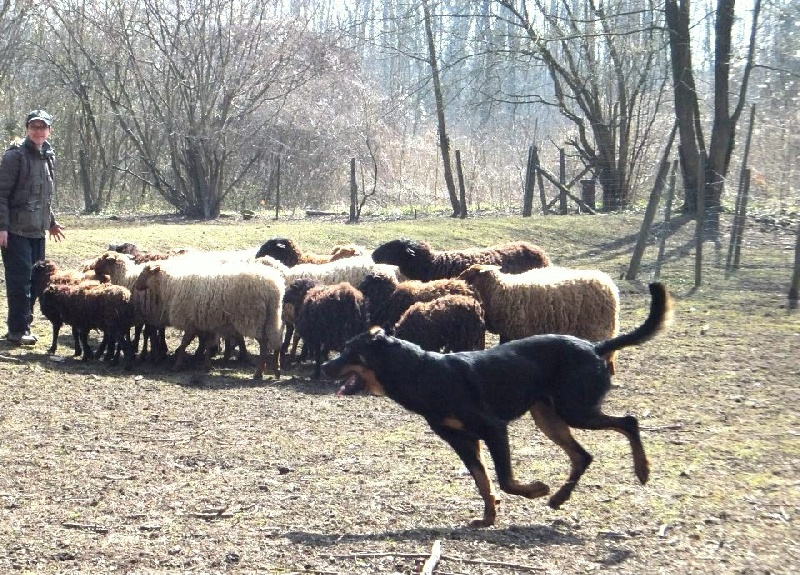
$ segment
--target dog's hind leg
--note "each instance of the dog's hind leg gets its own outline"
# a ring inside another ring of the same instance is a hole
[[[570,425],[576,428],[595,430],[600,429],[608,429],[616,431],[627,437],[631,447],[634,464],[634,470],[637,477],[642,484],[647,483],[649,476],[649,465],[640,436],[638,420],[632,416],[617,417],[606,415],[598,410],[590,416]]]
[[[454,449],[472,476],[484,504],[483,517],[474,519],[470,523],[470,527],[487,527],[495,524],[497,500],[494,493],[491,482],[487,474],[481,458],[479,440],[471,438],[459,430],[443,425],[431,425],[432,429]]]
[[[563,503],[569,499],[578,481],[592,461],[592,457],[573,437],[569,426],[556,412],[552,405],[542,402],[536,402],[530,411],[537,426],[548,438],[565,451],[571,461],[571,469],[567,480],[549,500],[548,505],[554,509],[558,509]]]

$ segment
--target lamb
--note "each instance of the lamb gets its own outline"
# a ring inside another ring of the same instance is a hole
[[[430,301],[415,303],[405,311],[394,327],[396,337],[413,342],[428,351],[445,352],[471,351],[484,349],[486,329],[482,305],[473,297],[457,294],[448,294]]]
[[[139,300],[145,317],[184,330],[184,335],[176,352],[178,367],[185,359],[185,348],[195,336],[209,333],[228,338],[251,337],[258,341],[260,349],[258,365],[252,378],[262,380],[270,349],[273,351],[273,368],[276,379],[280,377],[280,352],[283,328],[280,316],[285,288],[283,277],[275,269],[253,263],[230,263],[216,266],[214,270],[204,274],[191,260],[169,265],[170,259],[163,263],[145,265],[135,286]]]
[[[609,275],[598,270],[577,270],[558,267],[549,267],[530,271],[520,274],[505,274],[496,266],[474,265],[458,276],[477,289],[484,307],[487,329],[499,335],[502,342],[538,334],[567,334],[591,341],[600,341],[613,337],[618,333],[619,317],[619,289]],[[608,362],[613,374],[613,356]]]
[[[32,285],[31,312],[36,301],[41,295],[46,287],[50,284],[68,284],[75,285],[88,280],[92,280],[102,283],[107,283],[111,280],[108,275],[98,272],[93,268],[85,270],[62,270],[53,260],[45,259],[37,262],[33,265],[32,272]]]
[[[256,258],[268,255],[280,261],[289,268],[302,263],[322,264],[345,258],[364,255],[364,249],[354,244],[336,245],[330,255],[321,255],[304,251],[292,240],[288,238],[278,237],[270,239],[263,243],[256,254]]]
[[[501,266],[501,270],[506,273],[519,273],[532,269],[550,266],[550,259],[541,248],[530,243],[521,241],[485,248],[475,248],[462,250],[442,251],[433,250],[427,242],[404,239],[398,239],[384,243],[372,252],[372,258],[375,262],[391,264],[398,266],[402,274],[408,278],[423,281],[456,277],[472,264],[489,264]]]
[[[415,303],[429,301],[448,294],[468,296],[478,299],[478,292],[471,286],[462,280],[458,279],[443,279],[426,282],[411,280],[399,282],[391,276],[378,272],[374,272],[367,275],[358,287],[367,300],[371,325],[379,325],[390,332],[405,311]]]
[[[103,340],[106,351],[106,359],[115,364],[119,359],[120,353],[124,354],[125,369],[130,369],[133,359],[133,348],[129,336],[129,330],[133,323],[133,307],[130,300],[130,291],[124,287],[111,284],[104,284],[89,280],[76,285],[72,284],[50,284],[42,293],[40,300],[41,311],[52,324],[52,342],[48,352],[54,355],[57,349],[57,340],[60,328],[65,323],[72,326],[73,334],[76,340],[75,355],[82,355],[83,360],[87,361],[96,357],[88,343],[88,334],[91,329],[97,329],[103,332]]]
[[[309,289],[295,313],[295,323],[297,331],[315,362],[314,377],[320,378],[323,350],[327,356],[328,351],[341,350],[349,339],[362,332],[367,328],[367,312],[363,295],[349,283],[343,282],[335,285],[319,285]]]
[[[46,259],[36,262],[32,267],[31,312],[33,313],[36,301],[40,299],[46,288],[51,285],[59,285],[76,286],[84,282],[108,283],[111,279],[106,275],[97,273],[93,268],[86,270],[61,270],[53,260]],[[80,336],[77,330],[73,329],[75,355],[81,355]]]

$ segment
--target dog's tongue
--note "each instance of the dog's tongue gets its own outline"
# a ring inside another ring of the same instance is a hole
[[[336,395],[340,397],[346,395],[350,395],[355,393],[363,389],[363,385],[360,380],[355,374],[351,374],[350,376],[343,380],[341,384],[336,393]]]

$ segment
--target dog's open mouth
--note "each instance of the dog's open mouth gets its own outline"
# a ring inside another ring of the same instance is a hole
[[[336,394],[338,396],[352,395],[365,389],[365,384],[361,377],[354,373],[353,373],[344,378],[337,381],[338,386]]]

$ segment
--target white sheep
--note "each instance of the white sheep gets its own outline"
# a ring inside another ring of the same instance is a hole
[[[135,287],[136,297],[148,320],[158,320],[163,325],[170,325],[185,331],[177,352],[178,364],[182,363],[188,343],[199,334],[215,334],[226,338],[249,337],[258,341],[260,349],[258,366],[253,379],[262,379],[269,351],[273,351],[273,367],[276,378],[280,377],[280,351],[283,327],[280,317],[285,286],[283,276],[271,267],[249,262],[227,263],[204,269],[198,268],[196,258],[181,261],[171,260],[145,266]]]
[[[329,285],[346,282],[354,286],[359,285],[369,273],[380,272],[395,278],[399,281],[403,279],[397,267],[392,265],[384,264],[376,264],[370,257],[356,256],[321,264],[299,264],[292,267],[284,274],[286,285],[299,278],[310,278],[315,279],[324,284]]]
[[[476,288],[483,304],[487,329],[499,335],[502,342],[538,334],[562,334],[571,335],[591,341],[602,341],[618,334],[619,316],[619,289],[609,275],[599,270],[579,270],[551,266],[516,274],[503,273],[497,266],[473,265],[458,276]],[[613,374],[613,357],[609,357],[609,367]]]

